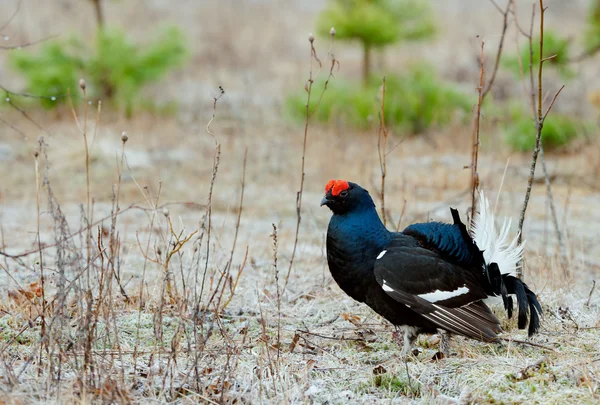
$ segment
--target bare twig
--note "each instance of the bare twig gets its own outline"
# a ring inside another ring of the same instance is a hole
[[[385,182],[387,171],[386,152],[388,136],[388,132],[385,123],[385,106],[386,82],[385,75],[382,80],[380,120],[380,125],[378,133],[378,152],[381,175],[381,188],[380,192],[381,204],[381,215],[385,227],[386,225],[387,217],[385,207]]]
[[[543,57],[544,25],[544,16],[546,9],[543,4],[543,0],[539,0],[540,10],[540,29],[539,52],[539,63],[537,75],[538,82],[537,91],[537,101],[534,94],[533,64],[532,57],[533,53],[532,36],[532,29],[528,37],[530,44],[530,70],[531,94],[531,100],[536,126],[536,142],[532,157],[529,176],[523,205],[519,221],[518,230],[518,243],[522,243],[523,226],[534,179],[537,160],[542,146],[542,133],[544,122],[556,99],[564,87],[564,85],[557,91],[545,112],[543,110],[543,62],[549,59]],[[517,275],[523,279],[523,266],[521,262],[517,270]],[[535,7],[532,13],[531,27],[533,27],[533,18],[535,11]]]
[[[595,288],[596,282],[595,280],[592,280],[592,287],[589,293],[588,298],[585,305],[586,307],[590,305],[591,298]]]
[[[66,98],[69,96],[67,92],[61,95],[45,96],[47,95],[37,95],[28,93],[16,92],[11,90],[0,84],[0,90],[6,93],[7,97],[17,96],[18,97],[29,98],[33,99],[44,100],[56,101],[58,99],[62,98]],[[9,101],[11,100],[6,100]]]
[[[474,122],[472,141],[471,181],[471,194],[472,200],[471,205],[470,220],[472,221],[475,215],[477,208],[477,190],[479,187],[479,174],[477,170],[479,153],[480,139],[480,129],[481,107],[486,97],[493,87],[500,64],[501,57],[504,47],[504,43],[508,26],[508,16],[511,10],[512,0],[508,0],[504,10],[501,9],[494,0],[490,0],[495,7],[503,16],[503,24],[500,39],[496,53],[496,58],[492,74],[487,85],[484,85],[485,70],[484,57],[484,51],[485,41],[481,40],[480,63],[480,70],[479,83],[477,89],[478,97]]]
[[[533,342],[520,340],[509,338],[504,338],[500,337],[499,339],[510,343],[517,343],[530,346],[541,348],[550,351],[555,352],[557,351],[553,348],[539,344]]]
[[[396,232],[399,232],[405,212],[407,203],[407,199],[405,197],[403,203],[403,204],[399,219],[398,220],[396,228]]]
[[[472,151],[471,174],[471,193],[472,199],[470,221],[472,222],[475,216],[476,208],[476,202],[477,190],[479,186],[479,174],[477,170],[480,140],[480,128],[481,106],[483,99],[483,91],[485,70],[484,65],[484,48],[485,42],[481,40],[480,69],[479,84],[477,88],[478,96],[478,100],[476,108],[476,113],[474,121],[474,125],[472,139]]]
[[[331,77],[333,77],[333,70],[337,62],[330,48],[329,53],[332,60],[328,78],[325,83],[323,89],[316,106],[312,113],[310,111],[310,104],[312,89],[314,83],[313,66],[313,61],[316,61],[321,68],[321,62],[317,55],[314,45],[314,36],[309,33],[310,52],[309,77],[304,88],[307,92],[307,99],[305,107],[305,120],[303,142],[301,165],[300,188],[296,196],[296,214],[297,218],[294,241],[288,269],[284,282],[283,291],[287,288],[297,249],[301,219],[302,201],[305,177],[305,164],[309,122],[322,98]],[[332,47],[335,34],[334,27],[330,32],[332,39]]]
[[[410,373],[408,365],[408,356],[404,356],[404,363],[407,376],[408,383],[411,394],[414,394],[415,390],[414,392],[412,384],[412,379]]]
[[[242,175],[240,197],[239,207],[234,236],[232,247],[230,252],[230,256],[228,264],[228,268],[231,268],[232,263],[237,241],[241,220],[243,209],[244,195],[246,180],[246,175],[247,155],[248,149],[246,148],[244,153]]]
[[[7,101],[9,105],[20,113],[26,120],[30,122],[34,125],[41,131],[50,136],[52,135],[48,130],[43,127],[36,121],[23,109],[16,105],[12,98],[8,97],[7,98],[6,102]],[[3,87],[1,86],[0,86],[1,89]]]
[[[554,95],[551,101],[551,102],[544,113],[542,119],[545,120],[547,116],[554,104],[558,96],[565,87],[565,85],[562,85],[559,89]]]
[[[36,236],[38,244],[39,255],[40,280],[42,295],[42,308],[41,317],[40,342],[45,342],[46,326],[45,314],[46,312],[45,285],[44,267],[40,230],[40,185],[39,158],[40,150],[45,146],[43,138],[40,138],[39,143],[39,149],[34,152],[35,162],[36,190]],[[41,373],[41,365],[43,360],[42,353],[43,344],[40,345],[39,360],[39,373]]]
[[[508,16],[510,12],[511,8],[511,4],[512,0],[507,1],[506,7],[504,11],[492,0],[490,0],[498,10],[503,16],[503,25],[500,40],[497,51],[495,63],[493,71],[489,81],[481,97],[483,101],[487,95],[490,91],[495,81],[496,76],[500,65],[500,61],[504,46],[503,46],[508,26]]]
[[[221,96],[223,96],[225,92],[223,88],[219,85],[220,94],[213,97],[213,109],[211,118],[207,124],[206,131],[215,141],[215,154],[213,158],[213,170],[206,207],[207,235],[207,239],[206,256],[203,276],[200,291],[197,299],[198,307],[203,296],[208,269],[208,265],[210,254],[210,242],[212,226],[212,195],[220,161],[221,145],[217,143],[216,139],[210,129],[211,124],[215,118],[217,103]]]
[[[312,119],[312,115],[314,115],[318,108],[321,102],[330,81],[334,77],[333,72],[336,65],[338,72],[340,67],[339,61],[335,57],[333,53],[334,38],[336,33],[334,28],[332,27],[330,31],[331,41],[328,53],[331,59],[331,63],[328,76],[324,84],[320,95],[310,116]],[[317,56],[315,50],[314,54],[315,60],[319,63],[319,67],[321,67],[321,63]]]
[[[245,266],[248,254],[248,247],[246,247],[246,252],[242,264],[234,281],[231,275],[231,267],[233,262],[233,258],[236,246],[241,220],[243,210],[244,194],[246,178],[247,149],[245,149],[244,156],[242,174],[240,198],[238,214],[236,222],[236,226],[231,250],[229,260],[225,272],[227,276],[226,284],[229,283],[229,290],[230,294],[227,300],[220,309],[220,311],[224,311],[227,306],[232,300],[240,278]]]
[[[587,59],[595,56],[600,50],[600,44],[597,45],[584,51],[579,55],[571,58],[569,58],[569,62],[581,62]]]
[[[19,0],[16,8],[12,15],[6,20],[0,28],[0,32],[1,32],[11,23],[14,18],[19,12],[21,7],[22,1],[23,0]]]
[[[501,13],[503,13],[503,11],[500,7],[494,0],[490,0],[490,1],[497,10]]]
[[[308,133],[308,129],[310,117],[309,111],[312,88],[314,82],[313,75],[313,60],[318,60],[314,46],[314,38],[311,33],[309,36],[310,48],[310,61],[309,78],[305,88],[307,92],[306,112],[305,121],[302,153],[301,166],[301,174],[300,189],[297,193],[296,198],[296,214],[297,218],[296,225],[295,238],[289,265],[285,280],[283,289],[286,290],[296,253],[301,220],[302,197],[305,177],[305,158]]]
[[[275,224],[272,224],[273,230],[272,236],[273,246],[273,263],[275,278],[277,301],[277,310],[278,314],[277,329],[277,367],[279,367],[281,346],[280,336],[281,330],[281,297],[279,283],[279,278],[278,259],[277,255],[278,249],[278,245],[277,228]]]
[[[561,233],[559,224],[553,197],[550,179],[545,159],[543,145],[540,145],[540,155],[547,193],[552,219],[557,236],[557,240],[560,251],[560,261],[564,276],[568,278],[569,272],[567,258],[567,252],[562,232]]]
[[[2,256],[15,260],[35,254],[39,253],[40,251],[46,250],[50,248],[56,247],[58,244],[63,243],[79,235],[87,230],[87,228],[83,228],[70,234],[66,237],[55,243],[49,244],[45,244],[42,246],[34,249],[19,253],[14,254],[10,254],[0,250],[0,256]],[[123,214],[131,210],[136,209],[145,209],[140,207],[134,203],[125,208],[119,211],[119,215]],[[90,227],[94,227],[111,218],[113,214],[110,214],[90,224]],[[161,205],[156,207],[159,208],[166,204]],[[185,202],[181,204],[186,204]]]
[[[58,36],[56,35],[51,35],[53,36],[46,37],[35,41],[31,41],[29,42],[16,45],[14,45],[0,46],[0,50],[10,50],[19,49],[36,45],[43,42],[50,40]]]

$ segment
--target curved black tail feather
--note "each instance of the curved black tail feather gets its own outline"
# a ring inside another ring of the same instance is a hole
[[[508,294],[515,294],[518,306],[518,328],[523,329],[526,327],[529,315],[528,335],[531,336],[539,331],[540,323],[540,316],[542,313],[542,308],[535,294],[529,289],[527,285],[517,278],[510,275],[503,275],[503,280]],[[512,316],[512,298],[503,295],[504,306],[507,310],[509,318]]]

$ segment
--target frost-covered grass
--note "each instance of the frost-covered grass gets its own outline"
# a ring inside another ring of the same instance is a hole
[[[152,261],[160,248],[163,259],[173,241],[165,214],[170,216],[176,234],[188,234],[198,229],[202,235],[211,159],[194,167],[186,162],[161,174],[166,178],[197,179],[198,190],[167,183],[160,201],[195,201],[199,204],[173,204],[157,210],[152,233],[148,231],[153,212],[136,207],[118,216],[120,279],[129,300],[125,300],[113,279],[111,295],[99,299],[98,278],[92,277],[92,314],[99,307],[89,360],[92,366],[82,384],[86,347],[86,300],[71,290],[66,311],[50,305],[46,319],[64,320],[48,353],[41,349],[40,297],[20,298],[19,287],[35,295],[39,274],[37,253],[19,261],[3,260],[0,326],[2,398],[6,402],[58,400],[152,402],[183,401],[269,403],[590,403],[597,401],[599,362],[600,293],[589,294],[598,265],[597,229],[581,225],[598,219],[586,207],[600,197],[583,186],[570,189],[565,231],[570,250],[570,278],[565,279],[555,251],[554,233],[544,209],[543,185],[535,187],[526,228],[526,274],[528,283],[538,294],[544,310],[541,333],[530,340],[553,350],[516,343],[486,344],[454,337],[451,357],[433,362],[438,336],[421,336],[407,364],[401,359],[393,328],[364,305],[353,302],[335,285],[326,268],[323,243],[329,212],[318,208],[322,187],[329,177],[345,177],[367,185],[377,176],[377,165],[368,152],[370,141],[360,134],[349,134],[343,149],[327,149],[325,136],[315,138],[308,151],[311,160],[327,162],[321,172],[309,164],[299,251],[287,290],[281,291],[293,240],[295,179],[294,150],[278,149],[268,162],[260,159],[264,152],[260,146],[250,152],[244,205],[232,267],[233,277],[244,262],[246,245],[249,249],[244,269],[231,302],[215,316],[213,304],[208,305],[218,280],[230,256],[238,210],[241,169],[233,154],[250,140],[243,138],[225,147],[213,197],[212,230],[206,283],[199,307],[196,303],[206,262],[206,232],[202,244],[193,238],[172,261],[170,270],[177,299],[171,300],[165,290],[164,267]],[[399,219],[403,197],[408,199],[402,225],[425,219],[449,220],[448,205],[464,210],[468,203],[459,193],[468,176],[456,167],[469,157],[449,146],[439,153],[428,145],[412,139],[390,158],[389,199],[394,221]],[[13,254],[25,250],[35,228],[35,207],[29,204],[17,206],[8,202],[2,218],[5,235],[15,235],[16,239],[5,239],[5,250]],[[525,158],[511,162],[513,176],[506,176],[497,208],[500,215],[517,216],[525,176],[518,173],[527,163]],[[485,190],[494,202],[505,161],[483,150],[481,167]],[[44,250],[49,302],[57,291],[56,248]],[[132,180],[123,182],[121,207],[139,203],[141,192]],[[507,339],[528,340],[525,333],[497,307]],[[273,222],[278,228],[278,273],[281,299],[279,315],[272,242]],[[53,218],[49,213],[41,213],[42,242],[54,244]],[[73,231],[79,229],[79,206],[66,202],[62,207]],[[152,172],[139,167],[127,172],[139,184],[152,184]],[[75,161],[49,171],[51,182],[82,163]],[[564,213],[567,187],[555,186],[555,199]],[[80,198],[57,181],[56,192],[66,200]],[[50,359],[61,366],[60,379],[48,380]],[[110,203],[96,204],[96,219],[110,213]],[[191,139],[191,146],[208,155],[213,147]],[[109,158],[99,155],[92,168],[110,168]],[[335,162],[352,157],[356,164],[341,171]],[[82,239],[74,238],[72,249],[85,256]],[[562,167],[573,170],[579,164],[565,156]],[[99,177],[93,192],[100,194],[105,180]],[[151,144],[161,131],[159,127],[146,138]],[[147,149],[134,143],[126,146],[145,154]],[[79,172],[71,182],[85,184]],[[229,283],[224,290],[225,302],[230,290]]]

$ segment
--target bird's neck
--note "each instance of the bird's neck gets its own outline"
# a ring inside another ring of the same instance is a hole
[[[340,287],[356,300],[364,301],[365,286],[376,282],[373,272],[374,263],[378,254],[387,247],[393,238],[393,233],[387,230],[381,221],[374,208],[373,209],[341,215],[333,215],[330,221],[327,236],[327,253],[328,263],[333,277]],[[362,280],[358,284],[357,280]]]
[[[392,232],[388,231],[380,219],[374,207],[357,212],[354,212],[341,215],[333,215],[330,221],[328,232],[328,236],[339,238],[341,243],[347,243],[351,245],[359,242],[361,246],[371,245],[375,248],[379,248],[383,249],[392,239]]]

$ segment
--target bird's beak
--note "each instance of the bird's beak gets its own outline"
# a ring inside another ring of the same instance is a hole
[[[325,195],[322,199],[320,203],[320,206],[327,205],[330,201],[327,197],[327,195]]]

